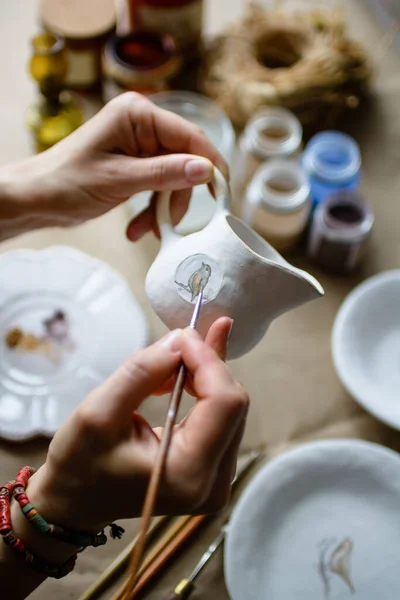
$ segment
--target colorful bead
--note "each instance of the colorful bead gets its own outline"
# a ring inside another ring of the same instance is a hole
[[[8,534],[11,530],[11,522],[10,503],[13,490],[15,483],[14,479],[3,485],[0,489],[0,534],[4,535]]]
[[[28,480],[34,470],[26,466],[18,475],[17,479],[4,484],[0,489],[0,533],[4,542],[18,554],[24,563],[28,565],[36,571],[50,577],[58,579],[66,575],[73,570],[77,559],[77,555],[72,556],[67,562],[62,565],[54,565],[35,555],[28,551],[24,543],[12,532],[10,505],[12,496],[15,491],[20,501],[23,505],[23,512],[30,517],[29,521],[34,522],[38,516],[41,521],[38,526],[45,522],[30,503],[25,493],[25,488]]]
[[[25,517],[42,532],[57,539],[76,546],[83,548],[90,546],[97,547],[103,545],[108,541],[104,531],[94,535],[89,533],[77,532],[63,527],[50,524],[41,516],[29,500],[25,490],[28,480],[34,471],[29,467],[24,467],[18,474],[13,490],[14,497],[18,502]],[[124,529],[115,524],[110,524],[110,531],[112,539],[121,538]]]
[[[67,575],[74,567],[78,555],[75,555],[62,565],[53,565],[28,551],[22,541],[15,536],[12,530],[10,506],[12,496],[19,504],[22,512],[28,521],[45,534],[80,548],[79,552],[88,546],[97,546],[104,545],[108,539],[103,531],[95,535],[88,533],[77,532],[54,524],[50,524],[40,515],[35,507],[30,502],[26,492],[26,486],[35,469],[25,465],[19,472],[16,479],[8,482],[0,488],[0,532],[6,544],[19,554],[22,560],[36,571],[57,579]],[[121,538],[124,529],[113,523],[110,526],[111,538]]]

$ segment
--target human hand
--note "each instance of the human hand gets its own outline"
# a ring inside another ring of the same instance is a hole
[[[34,213],[28,221],[36,227],[52,225],[74,225],[101,215],[126,200],[135,193],[146,190],[177,190],[173,195],[171,207],[172,220],[177,223],[186,211],[191,189],[195,184],[211,182],[214,164],[228,177],[228,166],[223,158],[207,139],[200,129],[177,115],[158,107],[145,97],[129,91],[112,100],[95,116],[61,142],[43,153],[7,167],[0,175],[0,185],[4,179],[6,193],[15,190],[20,200],[20,221],[30,211]],[[154,201],[151,206],[128,226],[128,237],[132,240],[138,239],[147,231],[155,227]]]
[[[84,531],[97,531],[113,520],[126,517],[134,517],[140,514],[151,471],[155,462],[160,442],[161,430],[152,428],[136,411],[145,399],[166,384],[176,371],[180,361],[184,361],[192,378],[193,389],[197,399],[195,405],[181,423],[175,427],[156,511],[160,514],[179,514],[215,511],[224,505],[229,495],[230,485],[234,474],[238,449],[244,427],[248,404],[248,396],[213,348],[201,339],[199,334],[190,330],[176,330],[151,346],[134,354],[115,374],[86,398],[55,436],[50,446],[46,463],[30,480],[28,491],[31,500],[49,521]],[[231,324],[230,319],[222,318],[214,326],[213,340],[226,341]]]

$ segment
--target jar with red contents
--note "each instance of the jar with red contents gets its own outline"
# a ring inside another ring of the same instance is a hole
[[[151,94],[170,89],[172,79],[179,71],[181,64],[181,59],[177,52],[175,41],[171,35],[152,32],[135,31],[123,36],[114,35],[106,44],[103,56],[103,71],[106,78],[104,97],[108,100],[126,90],[136,91],[145,94]]]
[[[134,29],[149,31],[151,30],[172,35],[177,41],[181,49],[186,52],[196,55],[200,49],[202,32],[203,12],[203,0],[129,0],[130,4],[130,8],[131,24]]]

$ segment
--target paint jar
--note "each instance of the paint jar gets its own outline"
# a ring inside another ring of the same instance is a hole
[[[235,195],[240,196],[258,168],[269,159],[276,158],[286,158],[293,157],[299,154],[302,141],[302,127],[296,116],[288,110],[281,108],[269,108],[258,111],[249,122],[242,135],[239,144],[239,151],[234,172],[234,179]]]
[[[36,151],[40,152],[46,150],[66,137],[83,124],[84,118],[83,110],[74,100],[66,89],[65,82],[68,66],[64,39],[45,32],[37,35],[32,40],[32,54],[29,65],[29,72],[38,85],[40,94],[37,102],[30,106],[27,111],[26,118],[27,124],[33,135]]]
[[[103,57],[103,71],[109,82],[107,93],[107,99],[127,90],[150,94],[168,89],[171,78],[175,76],[179,69],[181,64],[174,39],[169,35],[156,33],[134,32],[123,36],[116,35],[109,39],[105,47]]]
[[[318,205],[314,213],[308,241],[308,255],[318,264],[332,271],[339,272],[350,272],[358,266],[364,255],[374,220],[374,216],[371,208],[357,191],[349,190],[343,190],[334,194]]]
[[[242,214],[243,220],[254,229],[279,251],[285,251],[297,246],[307,225],[311,209],[310,188],[307,179],[300,165],[293,161],[286,159],[274,159],[259,168],[256,172],[247,189]]]
[[[359,146],[353,138],[343,133],[336,131],[326,131],[317,134],[310,140],[305,149],[302,158],[302,164],[308,176],[314,205],[316,205],[333,193],[342,189],[357,189],[360,181],[361,157]]]
[[[167,92],[153,95],[149,98],[158,106],[181,116],[201,128],[211,143],[217,148],[229,163],[232,157],[235,141],[235,134],[231,122],[227,116],[214,102],[198,93],[180,92]],[[215,212],[215,202],[209,192],[207,185],[200,185],[193,188],[188,210],[176,228],[177,233],[186,235],[202,229],[208,224]],[[128,204],[131,214],[136,215],[148,206],[151,194],[147,192],[134,195]]]
[[[66,83],[69,88],[80,91],[93,91],[101,88],[101,56],[103,47],[106,41],[115,29],[116,14],[114,0],[82,0],[71,2],[63,0],[39,0],[39,9],[43,27],[49,32],[55,35],[62,36],[65,40],[68,69]]]
[[[138,30],[151,31],[170,34],[178,41],[179,46],[183,53],[185,59],[192,54],[198,54],[201,43],[203,16],[203,8],[204,4],[203,0],[129,0],[131,17],[131,25],[133,30]]]

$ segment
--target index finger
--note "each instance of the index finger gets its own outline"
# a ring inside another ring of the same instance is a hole
[[[153,125],[160,145],[168,152],[181,153],[187,153],[202,156],[209,159],[223,174],[228,179],[229,177],[229,168],[227,162],[221,154],[208,139],[201,128],[180,116],[170,111],[161,108],[153,103]]]
[[[165,337],[151,345],[134,353],[102,384],[91,394],[84,401],[81,406],[95,417],[96,422],[100,424],[106,424],[110,427],[130,425],[131,415],[149,395],[153,393],[175,374],[181,360],[180,349],[180,340],[182,336],[182,330],[178,329],[168,333]]]
[[[246,392],[236,381],[227,366],[220,359],[214,350],[207,345],[195,331],[185,331],[182,337],[182,358],[193,380],[193,387],[198,400],[195,406],[188,415],[183,426],[177,435],[182,436],[185,449],[193,461],[197,461],[197,464],[210,464],[222,457],[238,429],[243,422],[247,413],[249,401]]]

